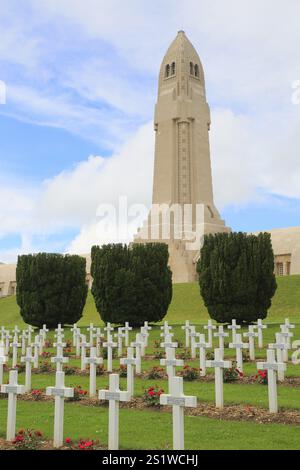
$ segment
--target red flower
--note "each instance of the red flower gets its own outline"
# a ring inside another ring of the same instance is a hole
[[[69,444],[72,442],[71,438],[67,437],[65,440],[66,443]]]
[[[38,430],[36,431],[35,432],[35,436],[38,437],[42,437],[42,432]]]

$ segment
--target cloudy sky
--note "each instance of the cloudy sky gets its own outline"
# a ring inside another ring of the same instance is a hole
[[[211,145],[214,188],[216,204],[229,225],[235,230],[258,230],[300,225],[300,103],[300,27],[300,1],[294,0],[181,0],[0,0],[0,80],[6,84],[6,104],[0,104],[0,262],[14,261],[18,252],[55,251],[88,252],[91,244],[104,241],[97,226],[97,207],[102,203],[116,203],[119,196],[127,196],[130,203],[151,204],[154,133],[152,121],[157,89],[157,76],[163,55],[179,29],[184,29],[199,53],[206,73],[207,96],[212,112]]]

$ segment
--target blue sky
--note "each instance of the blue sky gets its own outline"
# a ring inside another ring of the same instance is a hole
[[[97,225],[96,211],[100,203],[116,202],[119,195],[127,195],[130,202],[150,205],[151,200],[154,142],[152,121],[157,90],[157,76],[163,55],[179,29],[184,29],[200,54],[206,75],[207,97],[212,113],[211,146],[215,202],[227,224],[235,230],[252,231],[300,225],[300,106],[293,102],[293,83],[300,79],[299,45],[300,41],[300,6],[298,0],[290,0],[288,6],[281,1],[235,0],[209,2],[205,0],[163,0],[157,3],[145,1],[97,0],[0,0],[0,80],[6,83],[6,105],[0,103],[0,261],[13,262],[19,252],[54,251],[88,252],[91,244],[102,241]]]

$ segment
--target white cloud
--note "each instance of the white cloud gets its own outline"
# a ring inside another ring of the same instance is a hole
[[[88,251],[91,244],[89,240],[99,241],[99,233],[95,239],[93,226],[97,223],[97,209],[100,204],[112,204],[117,208],[119,201],[119,196],[126,196],[128,200],[128,205],[139,203],[149,207],[151,203],[152,177],[154,152],[154,138],[153,123],[141,127],[134,136],[125,143],[118,153],[109,158],[105,158],[98,156],[90,156],[86,161],[82,161],[70,170],[62,172],[55,177],[44,182],[41,187],[29,196],[16,187],[7,188],[3,186],[0,194],[4,200],[9,200],[11,204],[1,205],[0,212],[1,228],[0,237],[17,232],[27,239],[26,251],[35,251],[36,247],[31,242],[31,238],[36,235],[57,234],[66,229],[83,227],[81,232],[70,246],[70,251],[74,251],[74,247],[80,252]],[[139,224],[137,220],[130,229],[132,235]]]
[[[81,227],[81,231],[68,247],[73,251],[85,251],[100,238],[95,213],[100,202],[117,203],[118,195],[128,195],[129,201],[150,204],[153,172],[153,138],[152,123],[135,130],[143,122],[152,119],[155,100],[153,85],[162,58],[177,29],[184,28],[201,56],[206,74],[209,101],[212,106],[211,150],[216,204],[221,209],[227,205],[240,205],[275,194],[292,198],[300,198],[300,163],[299,159],[300,137],[300,106],[291,106],[292,82],[300,79],[299,45],[300,41],[300,3],[296,0],[289,0],[289,5],[279,0],[227,0],[197,0],[153,2],[134,0],[128,2],[113,0],[31,0],[34,15],[27,25],[20,11],[10,23],[2,24],[1,63],[21,64],[24,84],[12,79],[8,84],[8,97],[13,107],[1,107],[1,112],[43,125],[60,127],[114,150],[111,158],[93,156],[47,181],[33,193],[21,186],[1,187],[1,200],[10,200],[10,209],[1,207],[1,234],[20,232],[24,240],[23,249],[33,248],[30,235],[37,233],[50,233],[72,227]],[[42,79],[27,83],[25,79],[34,76]],[[56,41],[48,32],[55,27]],[[0,0],[0,6],[9,3]],[[18,2],[12,2],[18,11]]]

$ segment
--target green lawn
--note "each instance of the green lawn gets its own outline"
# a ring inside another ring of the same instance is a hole
[[[201,417],[185,417],[185,447],[190,450],[213,449],[273,449],[299,449],[300,435],[300,427],[275,424],[260,424],[230,421],[222,421]],[[172,449],[172,419],[171,414],[147,410],[143,411],[120,409],[120,449]],[[80,438],[98,439],[104,446],[107,442],[107,432],[108,412],[107,408],[98,408],[83,406],[77,404],[65,403],[64,436],[76,440]],[[47,438],[52,438],[54,408],[54,404],[42,402],[32,403],[19,401],[17,407],[17,427],[40,429]],[[6,400],[0,400],[0,437],[5,437],[5,419],[7,407]]]
[[[199,288],[197,283],[191,283],[187,284],[174,284],[173,298],[166,318],[171,324],[182,323],[187,319],[196,324],[205,322],[208,318],[208,314],[199,293]],[[277,277],[278,288],[271,307],[268,317],[268,322],[278,322],[282,321],[284,317],[288,317],[295,322],[300,322],[300,276]],[[15,297],[0,299],[0,325],[11,326],[17,325],[23,328],[24,324],[19,314],[19,309],[16,303]],[[96,310],[92,295],[89,291],[83,317],[79,322],[79,326],[83,326],[87,325],[91,322],[98,324],[102,323]]]

